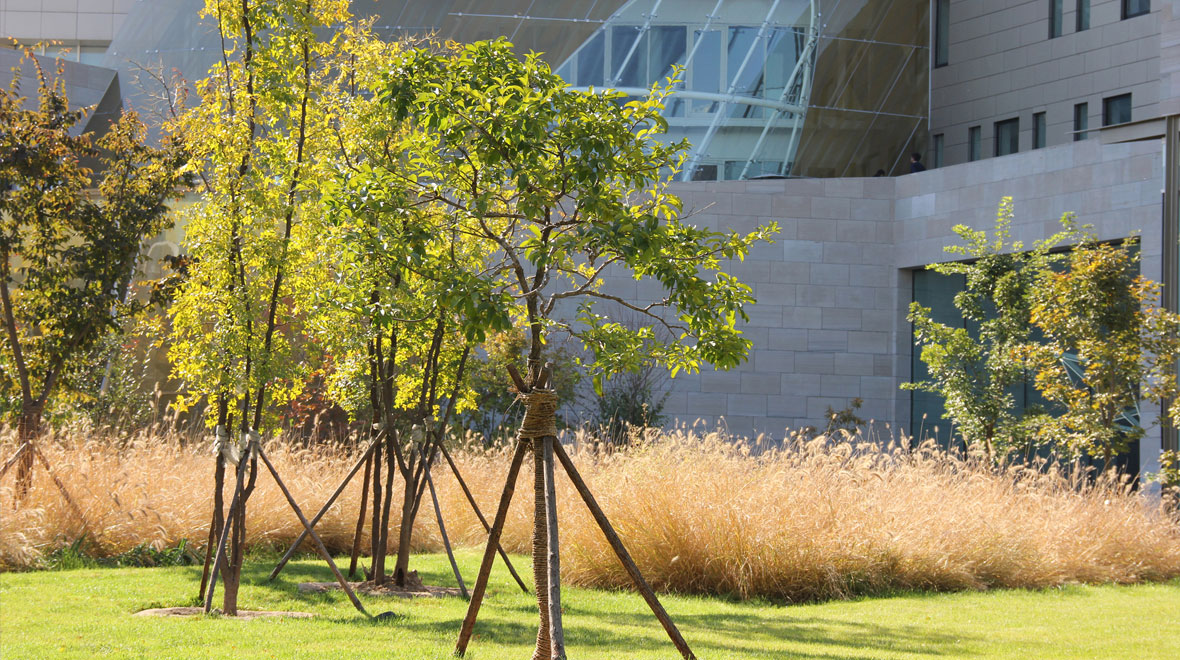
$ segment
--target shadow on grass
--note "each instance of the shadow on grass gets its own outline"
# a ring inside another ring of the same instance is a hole
[[[701,657],[724,657],[734,654],[754,654],[781,647],[784,642],[792,644],[791,657],[832,660],[854,656],[856,651],[886,651],[907,657],[935,657],[961,652],[963,643],[983,642],[982,638],[943,633],[913,625],[884,625],[815,616],[793,616],[794,608],[782,604],[696,597],[703,601],[719,600],[728,607],[756,611],[695,614],[673,613],[673,619]],[[657,651],[665,648],[673,658],[677,654],[654,616],[648,611],[624,614],[612,610],[612,605],[572,598],[566,605],[566,639],[569,646]],[[472,650],[483,644],[530,644],[536,633],[536,604],[504,586],[493,585],[476,626],[477,638],[472,641]],[[317,558],[289,563],[274,582],[267,579],[278,558],[255,557],[243,567],[243,584],[272,591],[277,595],[310,604],[349,605],[343,592],[308,594],[297,592],[298,583],[331,581],[333,577],[325,562]],[[440,620],[415,619],[411,600],[366,597],[363,602],[372,615],[393,610],[393,617],[383,620],[368,618],[354,612],[318,616],[317,621],[367,628],[391,627],[453,641],[461,625],[465,602],[457,616]],[[447,571],[418,566],[421,578],[429,584],[450,585],[454,577]],[[938,597],[938,593],[898,593],[890,598],[923,599]],[[201,566],[189,567],[195,589],[199,583]]]

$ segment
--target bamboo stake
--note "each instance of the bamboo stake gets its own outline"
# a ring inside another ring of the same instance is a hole
[[[310,522],[311,527],[314,528],[335,502],[359,470],[366,462],[375,449],[375,441],[356,463],[334,492]],[[280,560],[269,576],[267,581],[273,581],[282,570],[308,535],[308,531],[304,530],[297,538]]]
[[[472,509],[486,531],[490,533],[491,527],[475,500],[470,490],[444,444],[440,444],[440,450],[451,469]],[[519,575],[499,542],[497,542],[497,550],[510,573],[525,594],[531,593]]]
[[[554,474],[554,447],[557,438],[547,435],[543,440],[543,464],[545,487],[545,507],[547,528],[548,580],[547,579],[550,647],[552,660],[566,660],[562,622],[560,583],[560,566],[558,528]]]
[[[649,606],[662,625],[673,643],[686,660],[695,660],[695,656],[645,580],[571,460],[559,443],[554,443],[552,449],[595,519],[615,553]]]
[[[324,560],[327,562],[333,574],[357,610],[371,618],[334,562],[319,536],[305,516],[261,447],[258,447],[256,451],[271,474],[276,483],[280,488],[290,506],[297,516],[307,532],[311,537]]]
[[[464,619],[454,653],[461,657],[466,651],[486,589],[495,554],[505,522],[519,472],[525,455],[529,446],[527,442],[519,439],[508,473],[505,485],[491,529],[479,571],[471,596],[468,609]]]
[[[425,474],[426,483],[428,485],[434,508],[439,529],[447,555],[462,596],[465,600],[469,600],[470,596],[466,588],[453,553],[445,527],[443,518],[437,497],[430,471],[428,469]]]

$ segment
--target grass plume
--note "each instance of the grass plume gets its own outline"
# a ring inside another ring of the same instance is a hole
[[[722,433],[677,432],[655,434],[627,449],[605,452],[585,434],[574,438],[571,455],[649,582],[659,590],[796,601],[851,597],[903,589],[950,590],[1164,580],[1180,576],[1180,523],[1166,506],[1114,479],[1089,482],[1056,466],[992,468],[927,447],[882,446],[847,438],[791,442],[781,448],[734,440]],[[37,567],[43,556],[86,535],[87,553],[113,557],[145,542],[162,549],[187,539],[196,547],[204,544],[210,515],[213,462],[208,443],[146,432],[119,441],[75,431],[44,438],[39,445],[86,515],[90,527],[85,530],[39,465],[30,499],[14,511],[11,474],[0,488],[0,567],[9,570]],[[630,583],[567,478],[558,477],[564,580],[582,586],[626,588]],[[278,439],[267,443],[267,452],[309,517],[332,492],[359,452],[354,447],[316,446]],[[264,473],[250,502],[247,522],[248,544],[254,548],[279,547],[293,540],[301,526],[276,487]],[[504,449],[455,451],[455,458],[486,516],[493,515],[510,455]],[[434,474],[452,543],[479,546],[487,537],[441,459]],[[316,528],[332,551],[344,554],[350,548],[360,492],[358,478]],[[528,553],[531,539],[531,470],[524,469],[506,527],[503,542],[508,551]],[[414,538],[416,551],[438,551],[442,545],[428,501],[420,513]],[[0,430],[0,457],[14,452],[14,433]]]

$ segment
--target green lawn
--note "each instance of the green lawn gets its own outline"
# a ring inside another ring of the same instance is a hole
[[[294,589],[298,581],[331,579],[325,566],[310,560],[293,562],[274,585],[263,582],[273,562],[261,559],[248,564],[240,600],[245,608],[318,612],[315,620],[154,619],[129,616],[141,608],[193,604],[199,568],[93,569],[0,575],[0,654],[5,660],[50,658],[241,659],[253,658],[398,659],[449,658],[466,604],[459,599],[406,601],[364,598],[371,612],[393,610],[400,616],[392,621],[370,622],[354,611],[343,594],[300,596]],[[663,602],[699,658],[1123,658],[1180,658],[1180,583],[1127,587],[1073,587],[1042,592],[1021,591],[920,595],[796,606],[690,597],[664,597]],[[659,659],[679,657],[640,598],[635,594],[569,589],[564,592],[566,636],[570,659]],[[529,658],[535,631],[535,604],[514,586],[499,563],[467,656],[472,660]],[[445,556],[416,556],[413,563],[428,583],[451,584]],[[458,556],[464,575],[472,579],[479,559],[473,550]]]

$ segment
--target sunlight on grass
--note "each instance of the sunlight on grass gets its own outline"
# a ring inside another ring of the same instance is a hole
[[[449,658],[466,604],[460,600],[363,600],[372,613],[391,609],[398,615],[389,622],[370,622],[354,611],[343,594],[306,596],[295,593],[297,582],[330,579],[323,564],[309,560],[294,561],[274,584],[263,581],[274,559],[256,557],[245,566],[241,601],[246,608],[315,612],[315,620],[152,619],[130,616],[142,608],[193,604],[200,572],[198,567],[155,569],[93,569],[0,575],[0,630],[5,658],[112,658],[211,659],[296,658],[393,659]],[[661,599],[701,659],[810,658],[1180,658],[1180,582],[1129,587],[1067,587],[1048,590],[919,595],[795,606],[668,595]],[[648,660],[677,657],[662,631],[637,594],[568,588],[565,595],[567,640],[570,658]],[[506,572],[498,565],[467,657],[471,660],[520,659],[530,655],[536,627],[535,602],[512,584]],[[420,555],[413,558],[427,583],[449,585],[452,579],[444,556]],[[479,555],[469,549],[458,556],[464,575],[474,575]]]

